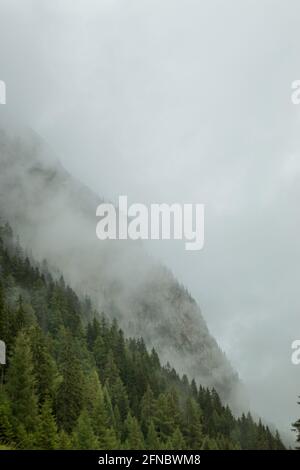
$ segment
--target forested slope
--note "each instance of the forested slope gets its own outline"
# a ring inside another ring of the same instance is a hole
[[[11,225],[20,238],[23,247],[39,261],[46,259],[52,271],[57,269],[63,272],[66,283],[74,288],[78,295],[88,295],[99,312],[105,311],[108,318],[116,318],[125,334],[136,338],[143,337],[147,348],[155,348],[163,362],[169,362],[181,374],[185,373],[190,379],[195,378],[196,382],[216,389],[222,398],[236,412],[244,411],[248,406],[243,387],[236,372],[210,332],[198,304],[168,269],[162,266],[148,254],[147,249],[141,241],[123,240],[98,240],[95,232],[97,223],[96,208],[102,199],[78,181],[59,164],[51,148],[36,135],[27,131],[5,131],[0,128],[0,212]],[[99,190],[101,190],[101,174],[99,174]]]
[[[0,228],[0,338],[7,343],[8,363],[5,367],[4,383],[0,388],[0,448],[41,449],[227,449],[282,449],[283,445],[278,434],[274,435],[261,422],[255,423],[250,414],[235,418],[228,407],[223,406],[215,390],[196,385],[195,381],[189,381],[186,376],[179,377],[175,370],[168,366],[162,366],[155,350],[148,351],[143,340],[126,338],[115,320],[108,321],[104,313],[100,315],[94,311],[89,298],[79,298],[62,277],[54,278],[50,273],[46,263],[39,265],[27,257],[13,236],[11,228],[6,224]]]

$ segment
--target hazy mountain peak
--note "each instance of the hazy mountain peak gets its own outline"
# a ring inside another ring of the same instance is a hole
[[[205,385],[214,386],[225,400],[236,406],[240,385],[236,374],[208,330],[199,307],[189,293],[181,286],[167,269],[157,264],[146,254],[141,244],[128,241],[100,242],[96,237],[96,208],[101,199],[70,176],[39,137],[31,132],[15,134],[0,129],[0,211],[20,237],[23,244],[39,259],[45,258],[62,272],[69,283],[82,294],[89,294],[99,309],[112,317],[117,317],[123,329],[132,335],[143,336],[148,346],[155,346],[163,362],[169,361],[180,373],[185,373]]]

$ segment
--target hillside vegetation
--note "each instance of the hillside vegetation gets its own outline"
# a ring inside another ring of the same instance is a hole
[[[143,340],[126,338],[115,320],[109,321],[104,314],[94,311],[89,298],[80,299],[61,277],[56,279],[49,272],[46,262],[39,266],[27,256],[14,238],[11,228],[7,224],[0,227],[0,338],[6,342],[9,361],[5,367],[4,383],[0,388],[0,448],[37,449],[258,449],[284,449],[278,433],[274,434],[260,422],[256,424],[250,414],[235,418],[228,407],[223,406],[216,390],[198,386],[184,376],[180,377],[169,365],[162,366],[155,350],[148,351]]]

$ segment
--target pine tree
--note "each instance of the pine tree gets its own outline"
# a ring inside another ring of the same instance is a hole
[[[23,424],[18,422],[15,427],[15,434],[16,438],[17,446],[18,449],[27,450],[36,449],[36,433],[34,432],[28,432]]]
[[[23,304],[23,300],[21,296],[19,296],[18,302],[18,306],[17,310],[15,314],[15,328],[16,332],[18,332],[28,325],[28,323],[26,317],[25,310]]]
[[[87,410],[83,410],[80,415],[74,430],[73,435],[74,448],[78,450],[96,450],[98,447],[98,441],[94,433],[91,421],[88,414]]]
[[[59,330],[63,324],[63,318],[61,310],[59,303],[59,300],[56,294],[56,290],[51,291],[51,295],[47,322],[49,331],[52,335],[56,336],[58,334]]]
[[[72,450],[73,446],[73,444],[71,438],[63,429],[59,431],[57,441],[57,449],[62,450]]]
[[[12,422],[13,424],[13,418],[10,403],[7,397],[0,387],[0,442],[5,443],[13,443],[14,439],[13,427]]]
[[[120,441],[122,441],[126,433],[125,424],[121,417],[118,406],[116,404],[113,409],[114,423],[114,428],[116,436]]]
[[[50,400],[46,399],[42,405],[41,410],[39,424],[37,431],[37,446],[44,450],[51,450],[56,449],[58,444],[57,427],[55,419],[53,414]]]
[[[112,324],[102,315],[101,321],[93,320],[84,333],[80,318],[91,319],[99,314],[92,311],[91,302],[86,300],[80,301],[72,289],[66,285],[63,279],[55,281],[45,267],[40,272],[14,243],[12,236],[8,236],[9,248],[1,240],[4,231],[0,228],[0,339],[6,340],[9,354],[4,385],[0,390],[0,447],[30,449],[36,448],[85,449],[95,448],[104,449],[128,448],[133,449],[233,449],[284,449],[278,432],[274,435],[264,424],[254,422],[250,414],[235,419],[228,407],[223,406],[216,391],[199,387],[185,376],[181,378],[171,366],[162,367],[155,349],[149,353],[142,339],[126,339],[115,320]],[[26,303],[21,298],[15,306],[15,292],[22,292]],[[300,443],[300,419],[294,426]],[[185,396],[189,398],[184,406]],[[40,407],[39,415],[37,401]]]
[[[127,393],[126,388],[118,374],[116,377],[114,373],[116,372],[112,371],[112,376],[107,378],[106,382],[105,382],[110,395],[113,406],[118,406],[118,407],[122,421],[125,421],[129,410],[129,402]]]
[[[58,423],[67,432],[71,432],[83,406],[84,378],[81,368],[80,361],[75,353],[71,335],[67,332],[64,342],[62,354],[62,358],[61,371],[63,379],[58,390],[56,403]]]
[[[186,445],[184,438],[178,426],[168,440],[166,445],[166,449],[171,450],[184,450],[187,448]]]
[[[114,357],[112,351],[113,350],[109,350],[107,357],[104,373],[104,381],[110,385],[110,386],[114,384],[117,380],[119,377],[119,370],[114,359]]]
[[[148,430],[150,422],[152,422],[155,410],[155,402],[153,393],[150,386],[148,385],[147,389],[141,401],[141,405],[140,416],[142,430],[145,434],[147,430]]]
[[[285,447],[282,442],[281,437],[278,430],[276,430],[275,435],[275,440],[273,436],[271,436],[274,442],[274,446],[273,448],[277,450],[285,450]],[[299,440],[300,442],[300,437]],[[300,450],[299,448],[298,450]],[[300,426],[300,423],[299,424]]]
[[[155,411],[153,419],[155,427],[159,437],[160,441],[166,442],[173,432],[176,427],[180,425],[179,412],[179,407],[177,401],[177,396],[175,399],[173,392],[169,392],[160,394],[156,402],[155,407]]]
[[[186,417],[186,436],[187,442],[190,448],[194,450],[200,449],[203,443],[203,439],[202,418],[201,411],[196,401],[192,398],[188,398],[187,402]]]
[[[203,441],[202,445],[201,450],[219,450],[218,445],[215,439],[210,437],[206,436]]]
[[[142,432],[141,431],[139,424],[136,418],[131,416],[129,413],[128,416],[126,420],[127,436],[126,442],[125,445],[126,448],[132,450],[140,450],[145,449],[145,446]]]
[[[194,378],[191,382],[191,394],[194,399],[197,400],[198,392],[197,386],[195,381]]]
[[[41,329],[37,326],[31,328],[29,332],[31,344],[31,348],[33,357],[34,372],[36,379],[36,388],[39,399],[41,403],[48,398],[54,399],[56,388],[58,381],[58,372],[55,363],[48,350],[46,339]]]
[[[87,410],[89,410],[89,414],[95,436],[97,437],[99,449],[117,449],[118,442],[115,431],[111,425],[109,415],[109,411],[107,408],[101,384],[99,380],[97,372],[94,370],[90,375],[86,389],[85,397]]]
[[[93,351],[94,344],[97,337],[99,336],[100,332],[100,326],[98,321],[94,318],[93,322],[92,323],[88,323],[86,333],[87,343],[89,350]]]
[[[146,441],[146,446],[148,450],[159,450],[160,448],[160,443],[158,437],[153,421],[151,420],[149,423],[148,427],[148,431]]]
[[[107,412],[109,423],[111,427],[116,428],[116,423],[114,414],[114,410],[112,404],[112,403],[108,389],[106,385],[104,385],[103,390],[103,394],[105,406],[105,408]]]
[[[38,423],[37,397],[35,391],[36,382],[33,371],[34,370],[31,350],[28,336],[21,331],[16,338],[16,342],[7,376],[7,392],[10,399],[12,413],[14,417],[16,427],[21,423],[24,428],[25,432],[34,432]]]
[[[293,431],[295,431],[297,433],[296,440],[297,443],[296,450],[300,450],[300,419],[291,425],[293,426]],[[300,404],[300,402],[297,403]],[[279,440],[280,442],[280,437]]]
[[[95,360],[95,361],[98,371],[100,377],[103,382],[105,381],[105,367],[107,358],[106,351],[106,345],[105,345],[103,337],[99,335],[95,340],[93,347],[93,352]]]

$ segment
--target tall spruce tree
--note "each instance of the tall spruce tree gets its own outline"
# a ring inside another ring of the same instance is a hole
[[[134,417],[129,413],[126,422],[127,436],[125,446],[126,449],[136,450],[140,450],[145,449],[145,445],[143,435],[141,431],[140,426],[136,418]]]
[[[56,403],[56,412],[59,425],[67,432],[71,432],[80,414],[83,405],[84,397],[84,378],[80,362],[74,348],[74,342],[70,333],[68,331],[65,335],[63,342],[61,363],[60,368],[63,379],[58,389]]]
[[[21,424],[25,432],[33,433],[36,429],[38,422],[38,413],[36,389],[36,380],[34,374],[34,369],[29,339],[27,335],[23,332],[20,332],[17,337],[10,363],[10,365],[7,376],[7,383],[6,387],[9,398],[10,398],[11,408],[16,428]]]
[[[83,410],[79,417],[73,433],[73,438],[74,448],[78,450],[94,450],[98,449],[99,444],[97,438],[94,433],[92,425],[91,420],[87,411],[88,410]]]
[[[46,450],[52,450],[57,448],[58,444],[58,432],[55,418],[53,414],[51,403],[50,399],[46,399],[43,403],[41,408],[39,424],[37,428],[36,437],[37,447]]]
[[[202,416],[201,411],[198,405],[194,399],[190,397],[187,401],[186,410],[186,439],[188,444],[190,448],[196,450],[201,448],[203,443],[203,437]]]
[[[146,446],[148,450],[160,450],[160,443],[154,424],[152,420],[149,422],[147,435],[146,440]]]

